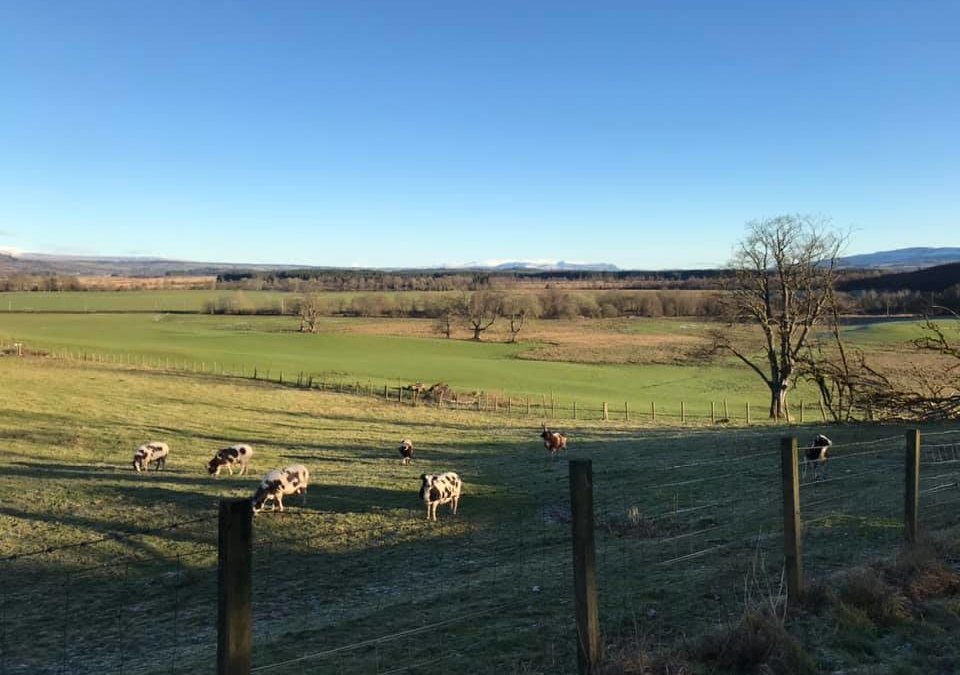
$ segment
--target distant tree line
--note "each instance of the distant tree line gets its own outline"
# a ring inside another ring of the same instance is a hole
[[[0,276],[0,292],[34,292],[77,291],[88,290],[80,282],[78,278],[72,276],[49,274],[43,275],[13,274],[8,276]]]
[[[311,312],[318,316],[421,318],[439,319],[454,314],[463,314],[463,308],[481,296],[498,307],[497,316],[513,316],[516,325],[527,318],[549,319],[638,317],[718,316],[720,312],[719,292],[664,291],[648,292],[624,291],[568,291],[552,288],[542,291],[505,291],[489,290],[442,294],[367,293],[355,295],[308,293],[312,307]],[[305,296],[295,296],[288,301],[274,300],[266,305],[256,303],[240,292],[207,301],[203,312],[211,314],[300,314]]]
[[[586,289],[671,289],[712,290],[720,287],[720,282],[728,273],[723,270],[631,271],[602,272],[592,271],[552,271],[546,272],[422,270],[385,271],[377,270],[289,270],[263,273],[242,271],[218,274],[217,287],[226,289],[291,291],[296,292],[327,291],[471,291],[492,289],[566,287]]]

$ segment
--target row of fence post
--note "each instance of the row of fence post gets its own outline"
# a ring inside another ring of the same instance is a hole
[[[594,530],[592,460],[570,460],[569,475],[571,507],[575,610],[578,669],[579,675],[596,675],[603,657],[599,626],[599,606],[597,593]],[[784,561],[787,583],[787,603],[793,605],[803,600],[805,587],[802,550],[802,526],[800,496],[798,443],[796,437],[786,437],[781,440],[781,471],[783,502],[783,529]],[[910,429],[906,432],[904,536],[909,546],[917,542],[919,531],[920,431]]]
[[[249,675],[251,662],[252,538],[252,511],[249,500],[221,500],[219,515],[218,597],[218,675]],[[591,675],[597,672],[602,659],[594,530],[592,460],[570,460],[569,467],[576,636],[579,674]],[[798,442],[794,436],[781,439],[781,473],[783,500],[783,538],[788,604],[800,603],[804,594]],[[917,429],[906,432],[904,536],[909,544],[916,543],[919,528],[920,433]]]

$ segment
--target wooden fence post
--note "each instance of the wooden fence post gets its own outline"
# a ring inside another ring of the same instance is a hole
[[[574,577],[575,606],[578,660],[578,672],[582,675],[593,675],[599,666],[601,655],[601,646],[596,578],[596,564],[594,540],[594,522],[591,460],[570,460],[569,465],[569,483],[570,487]]]
[[[800,407],[799,420],[802,425],[805,421],[805,408],[804,401],[802,398],[800,401]]]
[[[729,418],[728,404],[727,399],[723,399],[724,418],[729,421],[730,417]]]
[[[715,402],[711,401],[711,414],[710,412],[711,418],[711,423],[714,424],[716,423]]]
[[[680,405],[680,411],[681,423],[685,423],[685,405],[684,401],[681,400]]]
[[[655,402],[651,400],[651,420],[652,422],[656,422],[656,415]]]
[[[624,418],[625,422],[629,422],[629,413],[628,402],[624,401]]]
[[[602,415],[603,422],[604,421],[608,421],[608,406],[607,402],[603,402]]]
[[[748,400],[745,405],[746,419],[746,424],[749,425],[750,423],[750,404]]]
[[[798,464],[798,449],[797,438],[785,437],[781,441],[781,459],[783,502],[783,522],[784,548],[788,593],[787,600],[790,605],[799,602],[803,596],[803,566],[801,546],[801,516],[800,512]]]
[[[906,432],[905,475],[905,536],[908,543],[915,544],[919,533],[919,492],[921,439],[919,430],[911,429]]]
[[[252,588],[252,510],[250,499],[221,500],[219,509],[218,598],[218,630],[217,675],[249,675],[251,666]]]

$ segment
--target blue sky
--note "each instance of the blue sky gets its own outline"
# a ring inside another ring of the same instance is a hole
[[[0,246],[35,251],[327,265],[414,266],[495,259],[556,259],[611,262],[625,268],[696,267],[723,263],[750,219],[797,212],[829,216],[840,228],[853,228],[849,254],[909,246],[960,246],[960,2],[657,2],[469,1],[233,2],[0,0]]]

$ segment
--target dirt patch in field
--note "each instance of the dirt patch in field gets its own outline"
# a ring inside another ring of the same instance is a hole
[[[518,341],[525,349],[517,355],[521,359],[599,364],[668,364],[687,363],[706,342],[704,335],[706,324],[690,321],[665,326],[663,332],[650,331],[640,332],[635,331],[642,319],[615,320],[587,320],[540,320],[528,323],[519,334]],[[439,338],[433,321],[424,319],[346,319],[325,322],[324,330],[341,333],[427,338]],[[509,322],[500,320],[483,334],[482,341],[490,343],[505,343],[510,341]],[[470,335],[462,327],[451,339],[470,340]]]

